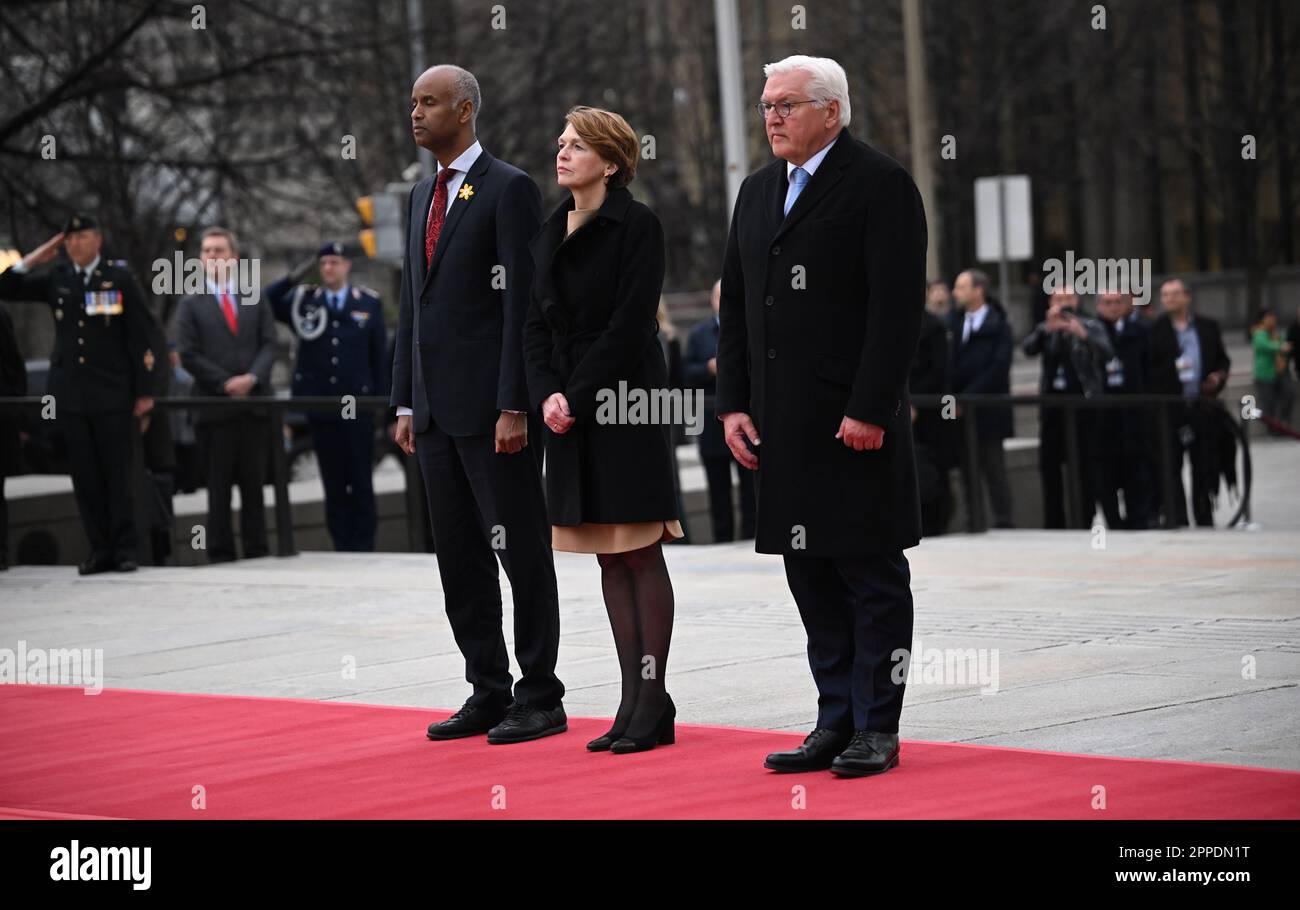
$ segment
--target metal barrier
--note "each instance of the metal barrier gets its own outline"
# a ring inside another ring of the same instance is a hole
[[[1243,453],[1242,502],[1228,526],[1250,519],[1251,469],[1249,439],[1243,423],[1234,420],[1231,412],[1218,400],[1170,395],[1107,395],[1093,398],[1062,394],[981,394],[915,394],[910,401],[918,410],[940,408],[950,402],[961,406],[963,413],[969,532],[976,533],[987,531],[980,475],[975,417],[981,407],[1039,406],[1065,409],[1066,462],[1068,475],[1067,493],[1075,514],[1079,512],[1080,463],[1077,414],[1080,409],[1150,410],[1158,416],[1158,455],[1163,506],[1166,515],[1176,514],[1175,467],[1173,463],[1173,408],[1204,407],[1216,413],[1235,437]],[[250,397],[246,398],[180,397],[155,399],[155,410],[265,410],[271,423],[272,483],[274,487],[278,556],[296,554],[288,488],[289,478],[288,458],[283,443],[285,414],[289,412],[339,410],[340,398],[328,396],[306,397]],[[413,551],[425,550],[423,481],[415,458],[402,458],[405,476],[408,547]],[[355,397],[356,414],[388,411],[389,399],[378,396]],[[38,408],[44,403],[41,397],[0,398],[0,412]],[[713,396],[705,396],[707,413],[712,413]]]
[[[1182,466],[1174,464],[1173,432],[1175,409],[1202,408],[1233,435],[1242,452],[1243,460],[1241,505],[1228,523],[1229,528],[1250,519],[1251,464],[1248,434],[1243,421],[1238,421],[1221,400],[1194,396],[1151,394],[1115,394],[1093,397],[1071,394],[1013,394],[989,393],[948,395],[932,393],[911,395],[912,406],[927,410],[942,407],[949,401],[961,406],[963,412],[968,512],[968,531],[982,532],[987,530],[980,476],[975,416],[981,407],[1009,407],[1025,405],[1064,409],[1067,477],[1066,493],[1074,515],[1081,509],[1077,497],[1082,486],[1080,472],[1081,461],[1077,422],[1078,410],[1113,409],[1150,412],[1156,417],[1158,440],[1156,447],[1163,509],[1166,516],[1177,514],[1177,499],[1181,492],[1174,480]]]

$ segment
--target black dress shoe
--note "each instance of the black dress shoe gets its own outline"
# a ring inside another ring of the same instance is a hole
[[[763,767],[780,772],[801,772],[823,770],[829,768],[834,760],[852,740],[852,734],[847,731],[839,731],[826,728],[815,728],[805,739],[801,746],[793,750],[771,753],[767,757]]]
[[[115,571],[120,572],[131,572],[136,571],[138,567],[136,561],[129,559],[123,559],[117,562],[114,567]]]
[[[567,717],[562,707],[558,705],[552,709],[542,709],[524,704],[514,703],[499,724],[489,730],[487,740],[489,744],[507,744],[529,741],[567,731]]]
[[[831,769],[834,774],[845,777],[858,777],[882,773],[899,764],[900,745],[898,735],[868,731],[856,731],[850,743],[831,764]]]
[[[675,720],[676,710],[670,696],[665,693],[666,699],[665,705],[659,720],[648,735],[638,737],[625,734],[610,744],[610,751],[615,754],[623,754],[650,750],[659,745],[669,745],[675,743]]]
[[[78,565],[78,573],[81,575],[91,575],[109,571],[114,568],[112,560],[101,556],[93,555]]]
[[[431,740],[450,740],[483,734],[499,723],[506,713],[505,709],[492,705],[475,705],[467,703],[447,720],[430,724],[427,731],[427,737]]]

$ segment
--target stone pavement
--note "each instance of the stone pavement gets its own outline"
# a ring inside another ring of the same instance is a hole
[[[1300,474],[1296,442],[1269,439],[1256,445],[1256,531],[1109,532],[1101,542],[1088,532],[1015,530],[931,538],[909,552],[916,606],[915,655],[901,731],[905,738],[993,744],[1095,754],[1182,759],[1300,769]],[[435,558],[421,554],[306,554],[198,568],[147,568],[131,575],[79,578],[69,567],[18,567],[0,575],[0,648],[103,648],[105,686],[455,708],[468,693],[461,662],[444,615]],[[667,670],[680,721],[806,731],[815,719],[815,692],[806,663],[803,632],[778,557],[756,555],[748,543],[667,548],[677,601],[675,636]],[[611,716],[618,701],[618,674],[594,557],[557,553],[563,611],[559,675],[567,685],[566,708],[572,715]],[[507,634],[511,612],[504,576]]]

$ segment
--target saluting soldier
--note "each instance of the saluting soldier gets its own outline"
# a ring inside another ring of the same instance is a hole
[[[83,575],[113,570],[132,571],[137,568],[136,533],[133,506],[133,434],[139,433],[139,419],[153,408],[158,353],[151,349],[147,305],[142,290],[124,262],[101,259],[102,235],[95,220],[85,215],[73,215],[59,233],[0,275],[0,299],[19,302],[43,302],[51,306],[56,332],[50,364],[48,392],[54,396],[54,415],[65,438],[79,514],[90,546],[90,555],[78,568]],[[30,270],[55,258],[61,245],[70,259],[38,274]]]
[[[267,287],[264,293],[277,318],[293,327],[298,340],[292,391],[295,396],[388,396],[391,366],[381,302],[376,291],[349,283],[351,258],[344,244],[332,241],[319,249],[316,259],[323,285],[299,283],[310,262]],[[371,477],[375,433],[374,418],[368,410],[355,409],[345,418],[341,401],[339,408],[306,412],[324,489],[327,526],[337,551],[373,551],[378,520]]]

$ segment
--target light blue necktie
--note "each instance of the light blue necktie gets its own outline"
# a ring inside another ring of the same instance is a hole
[[[788,215],[791,209],[808,181],[809,174],[800,167],[796,167],[790,174],[790,185],[785,202],[784,209],[784,214]]]

